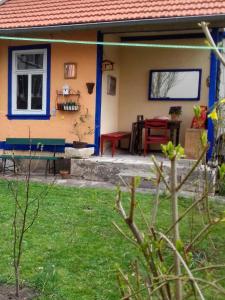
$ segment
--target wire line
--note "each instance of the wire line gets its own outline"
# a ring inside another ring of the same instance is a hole
[[[210,46],[198,45],[186,45],[162,44],[140,43],[134,43],[114,42],[110,42],[90,41],[74,40],[60,39],[56,39],[36,38],[24,37],[4,36],[0,36],[0,40],[4,40],[23,41],[42,42],[53,43],[74,44],[81,45],[96,45],[109,46],[130,47],[135,47],[152,48],[173,49],[177,49],[198,50],[213,50],[217,48]],[[225,47],[217,47],[218,50],[225,50]]]

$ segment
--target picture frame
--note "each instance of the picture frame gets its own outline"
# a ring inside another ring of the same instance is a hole
[[[172,101],[200,101],[201,87],[202,69],[161,69],[159,70],[150,70],[149,81],[149,87],[148,98],[149,100]]]
[[[114,76],[108,75],[107,78],[107,94],[113,96],[117,95],[116,94],[116,77]]]
[[[77,64],[72,62],[67,62],[69,63],[64,63],[64,79],[76,79],[77,77]]]

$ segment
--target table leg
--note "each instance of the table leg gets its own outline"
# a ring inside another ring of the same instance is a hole
[[[112,140],[112,157],[114,157],[115,151],[115,145],[116,141],[114,140]]]
[[[179,143],[179,138],[180,128],[177,128],[176,131],[176,145],[180,144]]]
[[[101,152],[101,157],[103,154],[104,142],[104,138],[102,136],[100,144]]]
[[[119,140],[118,143],[118,148],[121,149],[121,140]]]
[[[171,128],[170,131],[170,139],[173,144],[174,144],[175,140],[174,142],[174,128]]]

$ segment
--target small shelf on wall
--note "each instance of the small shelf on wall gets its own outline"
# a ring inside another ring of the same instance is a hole
[[[56,93],[56,109],[60,111],[75,112],[80,110],[80,105],[79,101],[80,97],[80,93],[79,91],[75,91],[71,89],[69,89],[68,93],[64,93],[63,90],[57,90]]]

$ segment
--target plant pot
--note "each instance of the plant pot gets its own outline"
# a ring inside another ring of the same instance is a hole
[[[176,121],[178,121],[180,117],[180,115],[176,114],[171,114],[171,120]]]
[[[88,143],[85,142],[73,141],[73,147],[76,148],[86,148],[88,144]]]
[[[70,174],[68,170],[60,170],[59,172],[61,176],[62,179],[69,179],[70,178]]]

